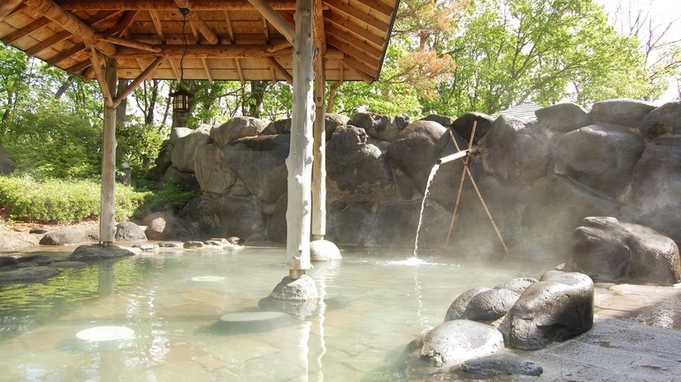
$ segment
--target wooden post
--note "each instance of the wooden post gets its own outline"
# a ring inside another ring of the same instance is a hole
[[[313,65],[315,50],[312,37],[312,16],[313,0],[298,0],[296,4],[294,49],[292,61],[293,73],[293,101],[290,152],[286,161],[288,172],[288,206],[286,215],[287,221],[287,265],[289,269],[289,277],[297,279],[305,275],[305,270],[311,268],[309,243],[310,243],[311,184],[313,155],[313,123],[314,105],[312,97]]]
[[[312,236],[313,240],[323,240],[326,232],[326,169],[325,146],[326,142],[325,123],[325,87],[324,60],[322,56],[318,55],[315,65],[315,87],[314,91],[315,113],[313,132],[313,148],[314,158],[312,172]]]
[[[102,174],[100,216],[100,243],[104,246],[110,245],[114,242],[115,224],[114,214],[115,212],[115,173],[116,159],[115,155],[116,147],[115,129],[116,121],[115,105],[111,99],[107,99],[104,108],[104,128],[102,146]],[[111,92],[115,92],[117,88],[117,67],[116,58],[105,56],[105,80],[108,88]],[[112,93],[111,97],[116,97]]]

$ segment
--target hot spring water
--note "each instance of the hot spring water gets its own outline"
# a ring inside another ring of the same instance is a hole
[[[238,252],[216,251],[166,251],[124,259],[117,262],[63,270],[60,275],[43,283],[0,285],[0,381],[52,381],[99,380],[154,381],[184,380],[189,381],[341,381],[384,380],[405,346],[425,329],[441,324],[449,305],[458,294],[474,286],[492,286],[515,277],[541,275],[542,269],[531,270],[524,264],[513,269],[508,263],[502,268],[455,262],[450,259],[426,258],[416,265],[404,265],[407,253],[344,252],[342,262],[317,264],[307,273],[315,280],[320,297],[312,316],[292,317],[275,325],[234,330],[215,325],[219,318],[228,313],[258,311],[258,300],[267,296],[286,273],[284,249],[247,248]],[[53,257],[67,254],[48,253]]]

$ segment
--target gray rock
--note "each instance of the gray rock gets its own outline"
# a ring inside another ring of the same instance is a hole
[[[166,171],[161,180],[164,186],[166,182],[172,181],[183,191],[191,192],[200,190],[200,186],[194,174],[187,172],[183,172],[179,170],[173,166],[170,166]]]
[[[350,120],[348,117],[340,114],[330,113],[325,113],[325,127],[326,141],[330,140],[334,131],[340,126],[347,125]]]
[[[242,138],[232,142],[226,147],[224,153],[230,167],[235,171],[239,178],[252,194],[262,201],[270,203],[276,202],[287,190],[287,170],[285,161],[289,154],[289,143],[290,137],[286,135],[268,135],[264,136]]]
[[[87,266],[88,264],[84,262],[78,261],[56,261],[50,265],[53,268],[79,268]]]
[[[487,325],[467,320],[455,320],[442,323],[429,331],[413,342],[405,349],[405,353],[399,363],[399,368],[409,379],[439,373],[448,372],[451,368],[459,365],[468,360],[493,354],[503,349],[504,345],[502,334],[496,329]]]
[[[470,320],[487,323],[491,322],[507,314],[516,302],[520,295],[508,289],[490,289],[476,294],[469,302],[464,313],[465,318]]]
[[[16,267],[20,264],[17,258],[10,256],[0,256],[0,268],[5,267]]]
[[[142,225],[147,227],[145,233],[149,240],[177,240],[181,241],[190,240],[196,240],[202,236],[199,230],[186,221],[167,213],[158,212],[150,214],[143,220]]]
[[[393,163],[412,179],[414,183],[421,192],[425,189],[428,178],[432,168],[441,156],[443,150],[449,139],[440,139],[448,130],[438,123],[431,121],[420,120],[412,123],[405,128],[400,133],[400,137],[389,147],[387,155],[391,162]]]
[[[51,264],[55,261],[51,256],[36,254],[33,255],[23,256],[17,259],[19,264],[31,263],[37,265],[47,265]]]
[[[643,120],[655,107],[649,103],[641,101],[624,99],[613,99],[594,103],[589,115],[595,124],[612,124],[627,127],[637,128],[641,125]]]
[[[543,373],[543,367],[537,362],[519,357],[511,354],[494,354],[489,356],[468,360],[461,365],[461,370],[467,373],[488,377],[502,375],[519,375],[538,376]]]
[[[187,136],[193,133],[194,131],[195,130],[185,127],[176,127],[171,130],[171,132],[169,142],[174,146],[178,141],[178,140]]]
[[[145,252],[149,252],[153,251],[158,248],[159,248],[159,245],[154,243],[147,243],[143,244],[137,244],[132,247],[137,248]]]
[[[641,136],[625,128],[610,126],[589,125],[578,129],[561,136],[555,135],[551,141],[552,151],[560,172],[565,174],[591,188],[616,198],[630,182],[633,169],[646,147],[645,142]]]
[[[641,210],[636,215],[629,218],[636,223],[645,225],[681,243],[681,232],[678,228],[681,224],[681,216],[678,212],[681,208],[681,137],[666,136],[650,141],[639,161],[634,168],[632,176],[632,202]]]
[[[268,125],[261,133],[261,135],[271,135],[286,134],[290,134],[291,128],[291,118],[274,121],[268,124]]]
[[[195,175],[201,190],[204,192],[219,194],[229,194],[230,190],[237,180],[236,174],[229,165],[223,149],[218,144],[208,144],[198,149],[194,157],[194,163]]]
[[[277,202],[271,217],[268,219],[267,230],[267,236],[270,241],[278,243],[286,243],[287,237],[287,222],[286,218],[287,202],[287,194],[284,194]]]
[[[17,269],[5,270],[0,270],[0,282],[34,281],[43,280],[57,275],[60,273],[51,267],[43,266],[36,266],[32,267],[29,267]]]
[[[91,230],[69,229],[62,230],[54,231],[49,232],[43,236],[38,244],[45,245],[61,245],[74,244],[97,241],[99,240],[99,236],[98,232]]]
[[[275,287],[270,294],[270,297],[280,300],[305,301],[316,300],[318,297],[316,286],[314,280],[308,276],[304,275],[297,279],[293,279],[288,276],[284,277]]]
[[[156,166],[155,173],[160,174],[164,174],[167,170],[172,164],[172,152],[174,145],[167,139],[163,141],[161,149],[157,157],[154,162]]]
[[[420,119],[423,120],[436,122],[443,126],[447,128],[450,128],[454,122],[454,118],[448,116],[436,114],[430,114]]]
[[[161,241],[163,242],[159,242],[158,245],[161,248],[181,248],[183,245],[184,244],[180,241]]]
[[[467,142],[469,142],[474,122],[476,124],[476,129],[474,142],[477,142],[485,136],[489,131],[495,119],[485,113],[469,112],[459,117],[451,123],[448,127],[455,131]]]
[[[211,130],[211,137],[220,147],[224,147],[231,142],[240,138],[259,135],[267,126],[267,123],[259,119],[246,116],[236,116],[227,122]]]
[[[147,239],[143,229],[135,223],[129,221],[125,221],[120,223],[116,225],[116,230],[114,236],[114,240],[119,241],[146,241]]]
[[[310,255],[311,261],[321,262],[326,261],[340,260],[342,257],[340,251],[336,245],[332,242],[327,240],[315,240],[310,242]]]
[[[516,278],[497,285],[493,289],[507,289],[519,295],[520,295],[531,285],[539,281],[533,278],[525,277],[523,278]]]
[[[681,102],[677,101],[667,103],[653,110],[644,118],[639,130],[646,137],[652,138],[671,133],[676,134],[681,133]]]
[[[593,325],[593,303],[594,299],[593,282],[589,277],[583,274],[574,272],[548,271],[541,277],[540,281],[529,286],[507,315],[510,322],[509,345],[517,349],[528,350],[542,349],[552,342],[560,342],[588,331]]]
[[[93,245],[81,245],[75,249],[68,259],[72,261],[92,261],[117,258],[126,257],[135,255],[134,253],[126,249],[116,246],[104,246],[97,244]]]
[[[445,317],[444,321],[450,321],[454,320],[465,319],[465,314],[466,308],[471,299],[477,295],[491,289],[484,287],[477,287],[469,289],[461,294],[452,302],[447,311]]]
[[[672,239],[659,234],[650,228],[634,224],[622,223],[611,217],[588,217],[583,220],[583,225],[575,229],[575,243],[573,247],[573,258],[568,270],[572,270],[582,272],[599,281],[667,285],[672,285],[681,281],[681,259],[679,255],[679,249]]]
[[[527,184],[547,174],[551,164],[551,156],[548,138],[541,132],[515,118],[502,115],[497,118],[484,138],[480,143],[480,150],[485,171],[494,175],[504,183],[510,185]]]
[[[223,196],[216,198],[203,196],[194,199],[181,212],[179,216],[198,224],[200,231],[211,237],[222,237],[237,236],[246,238],[256,233],[262,233],[266,227],[266,222],[262,207],[258,201],[250,198],[243,198],[228,196]]]
[[[332,240],[339,245],[362,246],[369,243],[373,238],[372,232],[373,220],[373,214],[368,208],[362,205],[351,205],[340,212],[333,218],[331,223],[328,228],[328,232],[332,234]]]
[[[183,172],[194,173],[194,156],[198,149],[211,142],[210,133],[210,126],[205,125],[199,127],[191,133],[181,138],[177,139],[174,143],[174,148],[172,152],[172,163],[174,167]]]
[[[591,124],[590,116],[589,116],[584,108],[579,105],[572,103],[560,103],[534,111],[534,113],[540,123],[544,126],[553,131],[566,133]]]
[[[235,184],[231,189],[229,196],[238,197],[248,197],[252,195],[251,191],[245,186],[240,184]]]
[[[368,113],[359,113],[353,116],[347,124],[364,129],[370,136],[377,139],[392,142],[398,138],[400,131],[399,127],[395,123],[393,117],[387,115],[367,112]]]
[[[183,243],[183,248],[188,249],[199,249],[204,247],[205,246],[203,242],[199,241],[188,241]]]
[[[344,200],[349,203],[360,203],[372,205],[388,198],[394,194],[394,185],[392,181],[392,172],[388,163],[387,159],[377,147],[367,142],[366,132],[362,129],[352,126],[341,126],[336,129],[326,147],[327,160],[326,164],[328,193],[331,198]]]

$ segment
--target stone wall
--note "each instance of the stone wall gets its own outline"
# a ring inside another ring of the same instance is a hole
[[[413,247],[421,204],[429,173],[438,159],[468,146],[474,121],[477,125],[469,168],[511,254],[550,261],[566,259],[571,249],[573,231],[587,216],[611,216],[627,222],[645,225],[681,243],[681,118],[681,103],[669,103],[657,108],[646,103],[628,100],[611,100],[595,103],[589,112],[574,104],[558,104],[536,111],[536,120],[523,121],[502,115],[497,118],[474,112],[455,118],[435,114],[411,123],[408,117],[361,113],[350,118],[333,114],[327,115],[327,184],[328,238],[340,246]],[[188,187],[197,183],[203,194],[188,204],[178,215],[197,226],[206,236],[219,237],[239,236],[250,241],[285,241],[286,175],[285,159],[289,148],[290,119],[268,124],[250,117],[236,117],[220,127],[202,126],[195,130],[176,128],[157,163],[169,177]],[[454,256],[497,258],[505,254],[470,180],[466,178],[448,250]],[[461,160],[443,164],[435,176],[427,202],[418,247],[443,252],[463,171]]]

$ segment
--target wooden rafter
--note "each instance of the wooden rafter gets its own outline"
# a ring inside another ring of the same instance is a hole
[[[230,16],[229,11],[224,11],[224,16],[227,28],[227,30],[229,38],[229,42],[233,44],[235,41],[233,29],[231,24],[231,20]]]
[[[288,72],[277,60],[272,57],[268,57],[267,60],[270,65],[271,68],[279,73],[289,84],[293,84],[293,76],[290,74]]]
[[[58,43],[67,39],[73,35],[68,31],[63,31],[37,44],[26,50],[26,54],[30,56],[36,55],[38,53]]]
[[[177,11],[178,5],[167,1],[151,0],[60,0],[60,5],[66,10],[99,10],[103,9],[116,10],[128,10],[137,9],[142,10]],[[219,10],[242,11],[251,11],[255,8],[246,0],[192,0],[189,9],[196,11],[212,11]],[[269,0],[268,3],[273,10],[287,10],[291,11],[295,10],[296,0]]]
[[[170,65],[174,75],[177,82],[180,82],[181,78],[181,74],[178,68],[178,65],[176,65],[175,61],[173,58],[169,58],[168,61]]]
[[[262,24],[263,34],[265,35],[265,39],[266,43],[269,43],[270,41],[269,31],[267,23],[267,19],[264,17],[262,17]]]
[[[218,44],[219,40],[217,36],[213,31],[206,23],[203,19],[193,8],[193,3],[190,3],[189,0],[174,0],[174,1],[178,8],[185,8],[191,10],[186,16],[192,25],[209,43],[213,45]]]
[[[51,20],[46,17],[41,17],[41,18],[14,32],[2,38],[2,42],[7,45],[11,44],[17,40],[48,24],[52,22]]]
[[[206,58],[202,58],[201,60],[203,65],[203,67],[206,73],[206,76],[209,82],[209,83],[213,84],[214,80],[212,75]]]
[[[17,8],[20,6],[23,0],[4,0],[0,2],[0,21],[2,21]]]
[[[241,65],[238,58],[235,58],[234,60],[236,68],[237,68],[237,72],[240,82],[242,85],[245,84],[245,79]]]
[[[166,58],[164,57],[159,57],[152,62],[149,66],[124,89],[120,92],[113,101],[114,106],[117,106],[129,95],[144,81],[148,79],[152,76],[154,71],[161,65]]]
[[[294,30],[285,19],[283,19],[281,15],[275,11],[269,3],[265,0],[248,0],[274,27],[292,44],[294,39]]]
[[[106,80],[104,70],[101,66],[101,61],[103,61],[99,54],[92,43],[86,42],[87,52],[91,62],[92,68],[94,71],[105,101],[105,105],[110,107],[114,105],[114,97],[112,91],[114,89],[110,89]]]
[[[157,11],[153,10],[150,10],[149,13],[155,28],[157,34],[162,42],[165,42],[165,39],[163,31],[162,24],[158,15]]]
[[[365,28],[354,22],[347,16],[344,17],[329,11],[325,16],[326,20],[330,21],[332,27],[343,29],[353,33],[357,36],[362,38],[378,47],[382,47],[386,43],[386,39],[373,33],[371,28]]]
[[[369,26],[376,28],[380,31],[389,29],[389,23],[383,21],[369,14],[363,12],[355,8],[350,5],[345,3],[341,0],[324,0],[326,4],[330,6],[334,11],[334,9],[367,24]]]
[[[114,27],[110,29],[106,32],[112,36],[123,36],[127,30],[132,24],[139,13],[139,11],[126,11],[124,16],[120,22]]]

